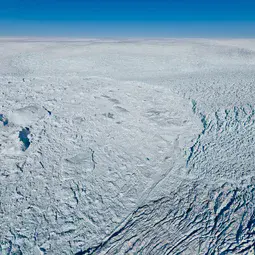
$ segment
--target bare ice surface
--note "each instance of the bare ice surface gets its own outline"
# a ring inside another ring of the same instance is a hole
[[[0,40],[0,227],[0,255],[20,255],[106,254],[183,255],[204,255],[255,254],[255,102],[255,40],[227,40],[173,39],[169,40],[151,40],[105,41],[95,40],[73,41],[52,41]]]

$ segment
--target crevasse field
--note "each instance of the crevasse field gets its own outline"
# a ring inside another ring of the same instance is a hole
[[[67,41],[11,40],[7,38],[0,41],[0,255],[69,255],[73,254],[128,255],[230,255],[234,254],[249,255],[255,254],[255,47],[255,40],[213,40],[191,39],[153,40],[87,40]]]

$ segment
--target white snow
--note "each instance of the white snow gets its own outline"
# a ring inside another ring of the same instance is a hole
[[[7,126],[0,120],[0,254],[163,254],[245,254],[253,249],[253,205],[255,133],[255,40],[166,39],[162,40],[51,40],[7,39],[0,40],[0,113],[9,120]],[[25,150],[19,138],[19,131],[29,127],[29,147]]]

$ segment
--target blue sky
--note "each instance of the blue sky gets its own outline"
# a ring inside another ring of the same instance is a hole
[[[230,1],[226,0],[146,0],[86,0],[0,0],[0,35],[48,36],[124,36],[175,37],[175,36],[188,37],[255,37],[255,1],[247,0],[234,0]]]

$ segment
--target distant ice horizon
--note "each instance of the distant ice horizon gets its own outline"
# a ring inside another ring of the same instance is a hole
[[[23,42],[21,41],[28,42],[114,42],[140,42],[147,41],[147,42],[151,41],[155,42],[160,41],[166,41],[179,40],[183,41],[188,40],[204,40],[208,41],[213,40],[218,40],[222,41],[229,40],[255,40],[255,37],[249,36],[251,37],[173,37],[145,37],[125,36],[121,37],[113,36],[94,36],[96,37],[88,36],[4,36],[0,35],[0,41],[5,42],[3,41],[9,42],[7,41],[14,42]]]

